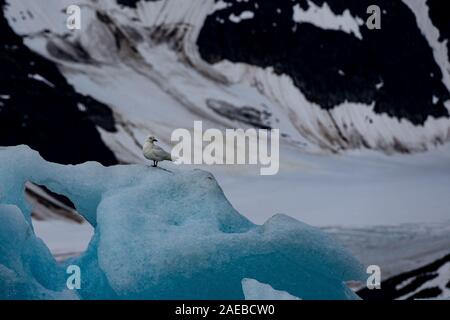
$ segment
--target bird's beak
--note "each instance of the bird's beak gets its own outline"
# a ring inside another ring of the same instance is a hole
[[[156,142],[158,142],[158,140],[156,139],[153,140]]]

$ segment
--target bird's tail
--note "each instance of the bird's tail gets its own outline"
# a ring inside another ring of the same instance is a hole
[[[182,163],[182,159],[178,157],[172,156],[171,155],[170,161],[171,161],[175,164],[180,164]]]

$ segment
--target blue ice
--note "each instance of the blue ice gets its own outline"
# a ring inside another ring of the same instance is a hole
[[[344,283],[349,280],[362,280],[365,276],[362,265],[324,233],[285,215],[276,215],[262,225],[255,225],[233,208],[212,175],[206,171],[177,169],[172,172],[140,165],[123,165],[108,167],[92,162],[74,166],[54,164],[44,161],[38,153],[25,146],[0,148],[0,299],[245,299],[242,285],[243,279],[253,279],[274,289],[302,299],[353,299],[357,297]],[[35,235],[31,221],[31,209],[24,196],[25,185],[27,181],[48,187],[52,191],[70,197],[78,210],[95,229],[95,233],[86,251],[79,257],[60,263],[56,262],[46,245]],[[81,289],[72,291],[66,285],[68,265],[78,265],[81,271]]]

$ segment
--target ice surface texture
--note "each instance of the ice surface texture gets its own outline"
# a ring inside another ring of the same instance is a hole
[[[275,289],[303,299],[350,299],[356,296],[345,286],[344,281],[362,279],[364,275],[361,265],[351,256],[320,231],[283,215],[276,215],[261,226],[252,223],[234,209],[211,174],[203,171],[177,169],[173,173],[140,165],[104,167],[96,162],[73,166],[65,166],[46,162],[34,151],[25,146],[0,149],[0,298],[42,299],[244,299],[242,279],[254,279]],[[79,211],[96,230],[86,252],[79,257],[59,265],[43,242],[35,236],[31,222],[31,210],[24,197],[24,184],[28,181],[46,186],[54,192],[65,195],[73,201]],[[66,288],[66,267],[69,263],[81,267],[81,289],[73,291]]]

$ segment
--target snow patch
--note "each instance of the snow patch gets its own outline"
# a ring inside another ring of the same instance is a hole
[[[439,102],[439,98],[434,95],[432,97],[432,102],[433,104],[437,104]]]
[[[80,110],[82,112],[86,112],[87,110],[86,106],[84,104],[80,103],[77,104],[78,110]]]
[[[234,23],[240,23],[241,21],[250,19],[254,18],[254,13],[251,11],[244,11],[238,15],[235,15],[234,13],[229,16],[229,20],[233,22]]]
[[[221,0],[220,0],[216,2],[215,2],[214,6],[211,12],[212,13],[218,11],[223,10],[227,8],[232,6],[232,4],[230,3],[225,2]]]
[[[53,88],[55,87],[55,85],[40,75],[38,74],[30,74],[29,77],[38,81],[40,81]]]
[[[382,81],[380,81],[380,82],[376,84],[376,89],[379,90],[384,86],[384,82]]]
[[[363,39],[359,27],[363,23],[361,19],[353,17],[347,8],[341,15],[334,14],[326,2],[325,1],[321,7],[310,1],[308,1],[308,9],[304,11],[299,4],[293,5],[293,21],[300,23],[309,23],[323,29],[342,31],[353,35],[361,40]]]

